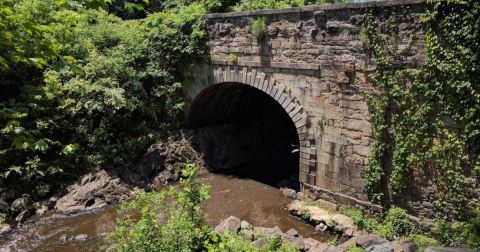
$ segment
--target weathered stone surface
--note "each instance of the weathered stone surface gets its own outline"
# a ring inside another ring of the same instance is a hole
[[[253,227],[249,222],[242,220],[240,226],[241,230],[249,230],[253,229]]]
[[[59,241],[62,242],[66,242],[68,240],[68,236],[65,234],[64,234],[60,236]]]
[[[393,252],[394,250],[394,248],[392,244],[388,243],[384,243],[382,244],[374,245],[370,246],[365,249],[366,252]]]
[[[1,224],[0,225],[0,235],[7,233],[11,231],[11,226],[7,224],[3,224],[5,223]]]
[[[45,214],[48,210],[48,207],[45,205],[43,205],[41,206],[35,210],[35,214],[37,215],[41,215]]]
[[[460,248],[444,247],[446,248],[432,247],[430,246],[425,249],[425,252],[475,252],[475,250],[471,249],[464,248]]]
[[[288,208],[289,212],[295,215],[300,216],[304,215],[306,212],[309,217],[310,221],[316,223],[320,224],[324,224],[338,231],[344,232],[347,230],[353,231],[351,230],[357,230],[358,228],[353,222],[351,218],[345,215],[337,213],[332,213],[322,208],[315,205],[305,204],[300,201],[296,200],[291,203]],[[325,225],[319,225],[318,228],[320,230],[326,230]]]
[[[322,243],[312,238],[306,238],[305,240],[304,238],[305,249],[306,251],[313,252],[325,252],[328,250],[329,246],[327,243]]]
[[[268,240],[267,238],[261,238],[259,239],[254,241],[253,244],[255,247],[259,248],[263,247],[267,244]]]
[[[21,212],[27,210],[32,210],[33,208],[33,202],[28,195],[23,195],[22,197],[15,200],[11,205],[11,211],[16,213]]]
[[[383,238],[377,235],[373,234],[369,234],[367,235],[363,235],[357,236],[354,238],[357,246],[359,246],[365,249],[375,245],[380,245],[386,243],[387,241]]]
[[[123,197],[128,196],[132,193],[132,189],[126,185],[113,175],[108,174],[105,170],[100,170],[102,171],[87,174],[80,179],[80,182],[69,187],[68,193],[57,201],[55,208],[60,211],[65,212],[75,212],[102,207],[108,204],[116,202]]]
[[[295,190],[288,188],[281,188],[280,190],[282,191],[283,195],[284,195],[289,198],[291,199],[295,199],[297,198],[297,194]]]
[[[19,223],[24,222],[27,218],[31,216],[31,214],[29,210],[25,210],[21,212],[16,216],[15,221]]]
[[[265,10],[254,12],[212,14],[207,16],[208,45],[210,58],[207,64],[202,64],[194,74],[197,81],[185,90],[188,103],[192,103],[199,94],[211,85],[225,83],[227,79],[247,85],[255,85],[279,102],[284,108],[296,126],[305,130],[299,130],[300,145],[305,148],[314,147],[316,152],[307,159],[299,175],[300,182],[313,186],[313,190],[327,189],[345,201],[357,200],[364,202],[367,198],[364,188],[364,173],[373,141],[373,132],[370,112],[366,100],[366,95],[378,92],[377,87],[367,77],[364,71],[373,72],[377,66],[361,37],[361,31],[364,25],[364,16],[367,10],[375,10],[374,18],[378,18],[381,26],[385,25],[387,17],[398,20],[399,47],[404,48],[408,56],[400,65],[408,69],[419,68],[426,54],[424,35],[419,21],[428,8],[422,0],[398,0],[356,4],[353,3],[341,6],[324,6],[306,7],[293,10]],[[405,199],[410,211],[423,215],[433,217],[433,206],[422,202],[434,202],[439,196],[435,187],[427,186],[434,178],[426,178],[425,181],[413,181],[415,195],[406,195]],[[258,41],[252,33],[252,21],[257,16],[266,16],[268,21],[266,29],[268,35],[266,41]],[[273,82],[265,88],[257,82],[261,80],[257,76]],[[388,36],[385,27],[379,27],[380,37]],[[231,62],[230,55],[234,51],[239,58],[236,62]],[[410,13],[407,19],[400,9],[405,7]],[[237,72],[231,77],[232,66],[242,70]],[[411,34],[415,34],[415,40],[408,39]],[[290,105],[288,101],[295,101],[295,106]],[[412,45],[407,48],[406,41]],[[234,78],[238,74],[243,78]],[[204,79],[212,79],[205,83]]]
[[[284,242],[289,244],[301,250],[304,250],[305,248],[303,237],[299,235],[297,231],[294,229],[290,229],[284,234],[281,237]]]
[[[403,241],[395,246],[394,251],[395,252],[414,252],[418,250],[418,246],[413,242],[411,241]]]
[[[83,241],[87,240],[88,236],[87,234],[78,234],[80,235],[76,235],[73,239],[77,241]]]
[[[283,233],[279,227],[270,228],[264,227],[254,227],[253,230],[254,234],[257,239],[257,237],[259,238],[275,236],[280,238],[281,236],[282,238]]]
[[[243,237],[248,240],[253,241],[255,237],[254,234],[253,230],[247,229],[243,230],[242,231]]]
[[[230,216],[215,227],[215,232],[220,235],[223,235],[224,232],[236,233],[240,230],[241,224],[241,223],[240,219],[234,216]]]

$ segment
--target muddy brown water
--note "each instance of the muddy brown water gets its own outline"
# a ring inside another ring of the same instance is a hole
[[[315,234],[315,228],[288,214],[287,208],[291,200],[287,199],[278,189],[253,180],[209,173],[203,175],[199,178],[202,182],[211,184],[210,198],[204,206],[208,216],[207,222],[214,227],[222,220],[232,215],[249,222],[255,226],[273,227],[278,226],[284,232],[294,227],[303,237],[311,237],[324,242],[335,237],[332,233]],[[113,205],[105,208],[68,216],[52,213],[39,217],[34,217],[6,237],[0,237],[0,252],[7,251],[98,251],[106,234],[113,228],[116,216],[116,209]],[[61,237],[65,235],[72,237],[80,234],[87,234],[88,238],[84,241],[61,241]]]

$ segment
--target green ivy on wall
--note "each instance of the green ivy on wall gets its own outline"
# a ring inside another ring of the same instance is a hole
[[[431,177],[438,194],[438,199],[434,204],[442,214],[447,214],[446,204],[451,204],[455,212],[448,213],[454,216],[461,215],[471,197],[478,197],[478,177],[480,173],[479,155],[480,151],[480,37],[479,33],[480,21],[480,2],[451,0],[430,2],[427,11],[421,22],[425,37],[427,54],[420,69],[406,65],[408,57],[417,53],[411,49],[419,28],[414,25],[406,26],[407,34],[398,29],[400,23],[409,24],[408,19],[412,18],[407,9],[403,8],[404,14],[401,18],[387,17],[383,20],[379,21],[369,14],[365,16],[365,25],[362,36],[373,56],[377,69],[368,75],[379,92],[368,96],[375,136],[372,153],[366,172],[366,190],[372,200],[387,205],[408,191],[416,177]]]

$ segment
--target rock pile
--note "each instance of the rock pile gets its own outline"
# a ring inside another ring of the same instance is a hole
[[[255,227],[247,222],[243,221],[236,217],[230,216],[215,227],[215,231],[219,236],[223,236],[227,232],[234,234],[240,234],[246,239],[252,242],[255,247],[262,247],[267,244],[268,240],[273,236],[275,236],[283,242],[295,247],[301,251],[312,252],[342,252],[350,250],[353,247],[358,247],[368,252],[402,252],[411,252],[416,251],[417,247],[409,242],[405,242],[397,244],[391,243],[379,236],[373,234],[359,235],[351,238],[347,241],[338,245],[330,245],[311,238],[304,238],[294,229],[290,229],[284,233],[279,227],[267,228],[269,227]]]

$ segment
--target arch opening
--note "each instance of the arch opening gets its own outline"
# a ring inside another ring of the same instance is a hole
[[[286,186],[297,189],[299,188],[299,139],[295,125],[286,111],[274,98],[254,87],[243,84],[230,82],[213,85],[205,89],[196,96],[190,107],[190,111],[188,120],[190,128],[195,130],[194,144],[198,151],[201,152],[210,171],[254,179],[274,186],[281,187]]]

